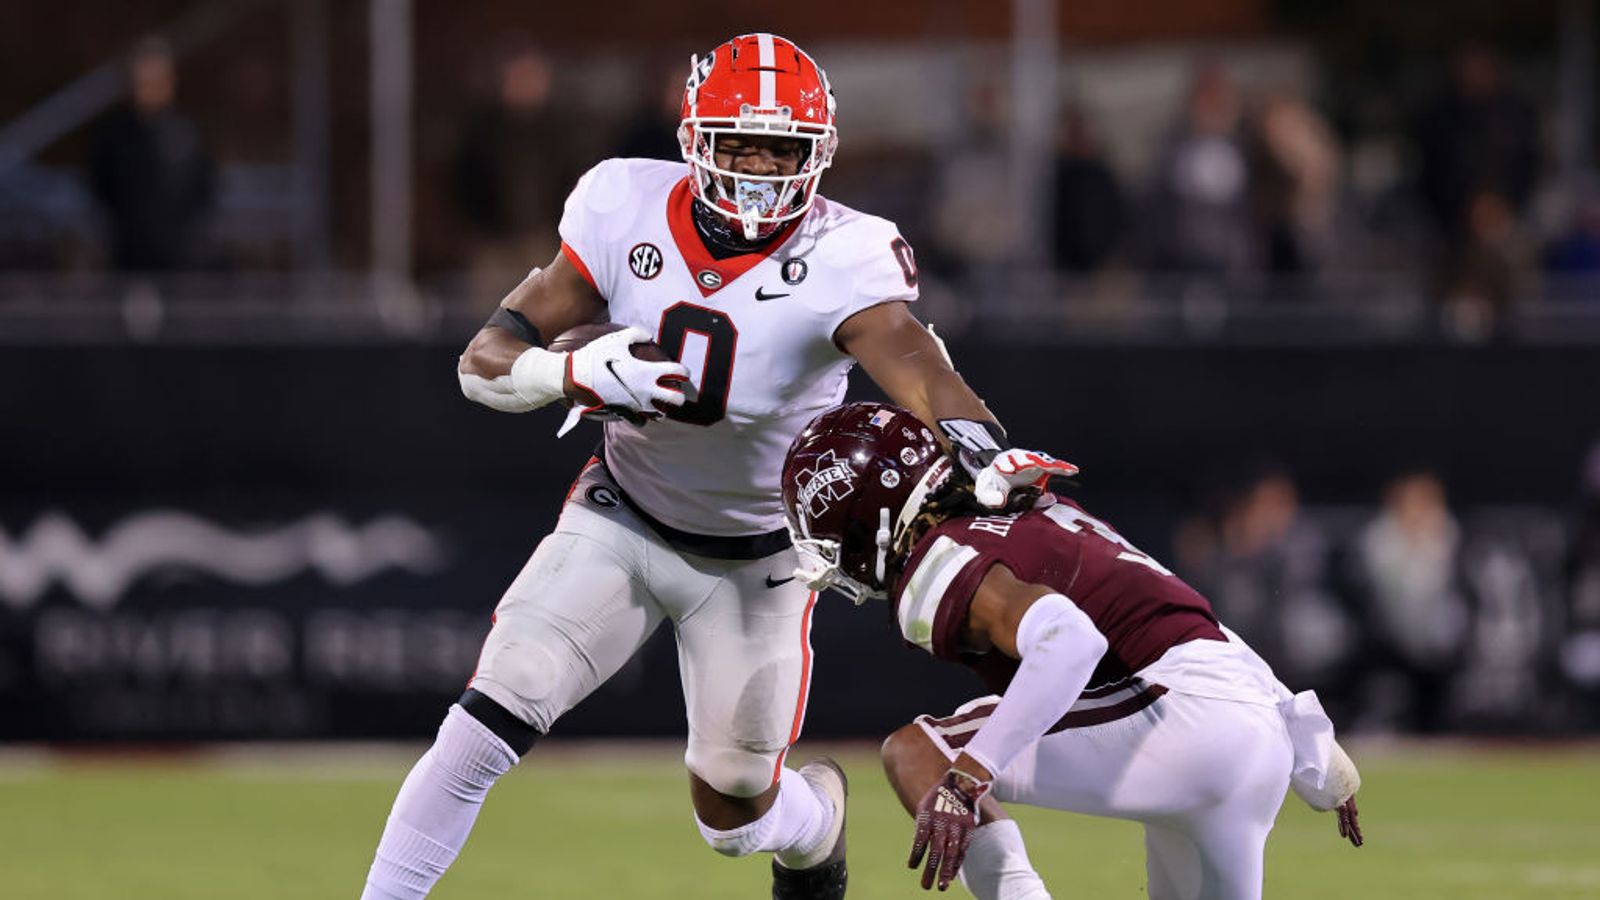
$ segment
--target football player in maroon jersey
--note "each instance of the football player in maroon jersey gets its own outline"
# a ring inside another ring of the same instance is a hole
[[[1206,599],[1076,503],[1041,492],[1030,509],[1000,514],[973,501],[973,483],[910,412],[882,404],[859,403],[833,408],[814,419],[787,451],[783,480],[785,506],[802,565],[797,574],[816,588],[837,588],[859,601],[889,599],[905,640],[942,659],[971,666],[995,694],[972,701],[945,718],[922,717],[896,731],[883,746],[889,781],[916,822],[910,866],[923,865],[922,886],[945,889],[957,874],[980,900],[1033,900],[1050,896],[1030,864],[1019,832],[996,800],[1141,821],[1146,834],[1148,889],[1151,898],[1255,898],[1261,896],[1264,844],[1289,786],[1317,810],[1336,810],[1340,835],[1361,846],[1354,796],[1360,779],[1313,693],[1292,694],[1253,651],[1219,622]],[[1058,474],[1075,474],[1076,467],[1037,454],[1014,463]]]

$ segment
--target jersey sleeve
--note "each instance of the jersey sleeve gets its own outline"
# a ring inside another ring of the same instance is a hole
[[[612,251],[617,241],[622,239],[631,217],[634,176],[627,159],[607,159],[596,165],[583,175],[567,197],[558,230],[562,244],[561,251],[602,296],[609,299],[615,284],[617,261],[624,255]]]
[[[912,560],[899,597],[897,615],[903,638],[939,658],[949,661],[961,661],[960,634],[977,589],[990,568],[1001,560],[972,546],[958,542],[947,534],[937,534],[926,550]]]
[[[855,313],[885,302],[896,301],[915,301],[918,296],[918,279],[913,252],[894,224],[881,218],[864,216],[852,225],[848,240],[849,267],[851,271],[851,287],[848,298],[834,313],[830,333]]]

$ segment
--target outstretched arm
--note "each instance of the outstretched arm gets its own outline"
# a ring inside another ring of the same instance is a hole
[[[940,341],[910,313],[905,302],[889,302],[870,307],[844,320],[834,336],[840,347],[853,356],[894,403],[910,410],[934,430],[939,440],[954,454],[974,480],[978,502],[995,509],[1007,507],[1008,501],[1026,503],[1038,494],[1050,476],[1077,474],[1077,467],[1043,453],[1010,448],[1004,430],[989,409],[954,369]]]
[[[907,408],[932,427],[942,419],[962,419],[999,426],[994,415],[955,370],[928,329],[912,315],[905,302],[888,302],[869,307],[846,319],[835,332],[835,342],[857,361],[894,404]],[[937,437],[948,445],[948,437],[940,432]]]

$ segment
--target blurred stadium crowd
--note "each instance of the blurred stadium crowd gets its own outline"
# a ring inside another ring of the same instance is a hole
[[[1504,48],[1448,27],[1425,48],[1408,47],[1405,28],[1383,39],[1318,31],[1317,5],[1214,2],[1201,8],[1254,10],[1247,38],[1062,43],[1048,166],[1030,178],[1041,215],[1030,217],[1012,181],[1018,163],[1007,45],[978,36],[870,41],[845,33],[817,44],[841,96],[842,142],[828,194],[898,220],[957,320],[980,301],[1018,309],[1070,307],[1073,326],[1135,321],[1150,304],[1181,304],[1202,320],[1215,305],[1362,309],[1413,333],[1481,341],[1514,333],[1513,312],[1544,303],[1596,303],[1600,288],[1600,186],[1591,173],[1593,84],[1571,89],[1593,48],[1556,47],[1562,29],[1594,27],[1585,3],[1510,17]],[[14,272],[268,272],[365,266],[363,207],[362,102],[296,85],[295,50],[234,34],[176,59],[173,46],[153,38],[100,62],[126,76],[127,91],[108,109],[86,104],[63,140],[0,169],[0,265]],[[691,40],[625,41],[598,48],[523,27],[429,34],[427,10],[419,11],[412,143],[413,275],[443,304],[491,305],[515,276],[552,253],[562,197],[583,169],[607,155],[678,156],[675,115]],[[306,197],[300,145],[290,146],[289,106],[332,104],[328,196]],[[358,75],[336,43],[335,82]],[[325,246],[296,250],[309,221]],[[33,111],[18,85],[4,108]],[[958,4],[930,4],[927,20]]]
[[[1340,3],[1211,2],[1224,25],[1062,43],[1048,165],[1032,186],[1040,218],[1019,212],[1006,36],[942,30],[929,22],[961,19],[967,3],[931,3],[900,40],[838,27],[810,41],[840,95],[841,147],[823,193],[900,223],[924,274],[924,312],[960,334],[1025,322],[1041,341],[1205,342],[1246,312],[1265,317],[1247,340],[1322,338],[1345,315],[1361,322],[1344,340],[1485,343],[1600,340],[1600,182],[1594,177],[1594,4],[1545,2],[1516,13],[1465,3],[1460,26],[1439,27],[1457,8],[1386,18],[1380,3],[1351,4],[1351,28],[1332,28]],[[322,303],[371,303],[369,236],[375,214],[367,174],[376,127],[368,119],[359,4],[325,10],[321,25],[285,24],[249,3],[214,3],[259,26],[193,42],[116,31],[190,6],[145,2],[86,30],[72,54],[10,41],[29,76],[0,83],[0,333],[62,299],[108,302],[135,336],[158,336],[161,304],[193,300],[218,307],[278,299],[285,315]],[[1571,504],[1460,509],[1428,465],[1397,473],[1373,505],[1303,505],[1293,472],[1268,463],[1214,476],[1172,541],[1172,560],[1292,685],[1318,688],[1337,719],[1370,729],[1531,728],[1556,731],[1600,724],[1600,445],[1595,446]],[[679,157],[674,131],[687,58],[746,21],[716,17],[702,35],[603,42],[484,12],[484,21],[419,2],[411,119],[408,293],[433,312],[434,339],[464,336],[528,268],[553,256],[562,200],[578,174],[604,156]],[[106,103],[80,103],[58,140],[24,148],[17,123],[73,104],[56,90],[85,71],[106,73]],[[304,84],[303,40],[332,49],[328,85]],[[1594,419],[1595,387],[1575,385],[1579,416]],[[1473,24],[1502,27],[1489,42],[1465,30]],[[1243,8],[1242,37],[1226,23]],[[298,117],[308,101],[326,120]]]

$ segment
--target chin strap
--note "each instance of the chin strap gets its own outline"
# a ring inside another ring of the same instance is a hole
[[[875,560],[875,579],[879,584],[883,584],[886,576],[887,556],[891,545],[892,535],[890,524],[890,510],[886,507],[880,507],[879,526],[875,536],[876,555]]]

